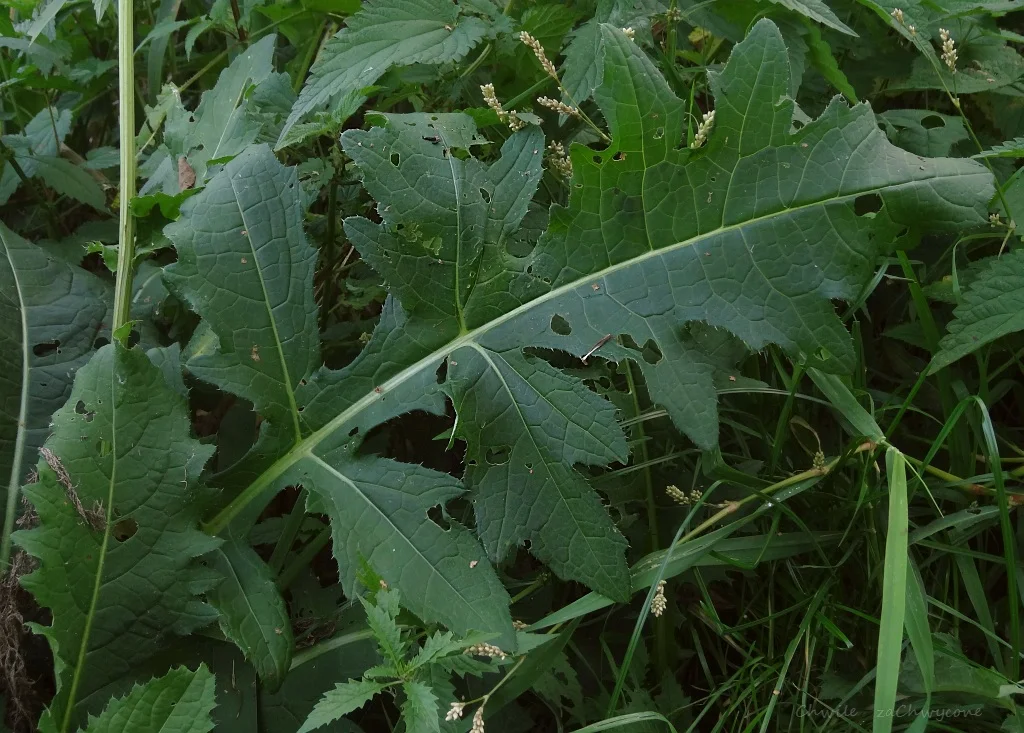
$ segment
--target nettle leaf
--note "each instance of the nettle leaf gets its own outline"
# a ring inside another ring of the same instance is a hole
[[[312,112],[339,98],[371,85],[393,66],[416,64],[438,64],[462,59],[486,34],[488,25],[480,18],[468,15],[460,5],[449,0],[367,0],[360,11],[349,18],[345,27],[325,44],[281,132],[277,147],[282,147],[290,129]]]
[[[438,713],[438,699],[429,685],[418,681],[407,681],[402,684],[404,699],[401,705],[401,714],[408,733],[438,733],[440,729],[440,723]]]
[[[191,438],[187,399],[167,382],[164,373],[140,350],[113,344],[105,346],[78,372],[68,403],[53,416],[53,431],[38,467],[39,481],[24,488],[39,516],[39,527],[15,533],[15,540],[39,562],[39,568],[21,581],[52,614],[52,625],[36,628],[47,638],[56,659],[57,691],[41,723],[42,730],[75,730],[89,712],[95,712],[115,693],[129,685],[139,667],[164,647],[171,633],[186,634],[213,621],[217,614],[196,596],[210,587],[208,575],[194,559],[214,548],[219,542],[199,531],[195,482],[214,449]]]
[[[954,310],[954,320],[949,324],[948,333],[940,342],[940,350],[933,358],[929,371],[933,373],[1006,335],[1024,330],[1024,250],[1018,249],[986,261],[971,281],[964,293],[962,303]]]
[[[178,252],[178,262],[165,270],[169,286],[205,319],[186,366],[197,376],[249,400],[270,423],[269,437],[257,447],[287,454],[273,465],[287,473],[264,472],[241,498],[261,495],[267,486],[303,485],[311,491],[315,508],[330,515],[343,589],[353,597],[359,588],[356,572],[363,560],[401,593],[408,608],[425,620],[439,621],[461,635],[473,630],[496,632],[507,641],[513,639],[507,594],[471,533],[452,522],[447,530],[428,519],[428,511],[465,491],[457,480],[446,474],[374,457],[356,457],[360,426],[347,424],[342,431],[321,433],[322,441],[310,438],[339,411],[347,409],[350,391],[335,394],[323,388],[338,373],[325,372],[314,380],[311,370],[320,359],[312,284],[316,253],[302,234],[302,197],[294,169],[280,165],[267,146],[253,146],[230,163],[202,191],[182,206],[182,218],[165,230]],[[444,413],[444,402],[431,372],[420,376],[435,386],[408,401],[379,399],[373,389],[373,375],[341,376],[346,388],[369,385],[370,398],[363,404],[368,427],[415,408]],[[311,415],[308,400],[318,390],[328,406]]]
[[[25,240],[0,223],[0,318],[11,327],[0,329],[0,473],[13,486],[19,486],[36,460],[36,453],[48,434],[51,415],[67,400],[75,373],[88,359],[103,331],[110,298],[110,288],[107,283],[84,269],[72,267]]]
[[[204,664],[194,672],[184,667],[174,668],[165,675],[136,686],[126,697],[113,699],[99,716],[90,717],[84,733],[122,733],[126,731],[150,731],[164,733],[206,733],[214,728],[210,715],[215,705],[215,678]]]
[[[350,680],[348,682],[338,683],[333,690],[327,692],[314,708],[297,733],[305,733],[319,728],[338,719],[347,714],[359,709],[380,692],[389,687],[391,683],[385,682],[381,683],[368,680]]]

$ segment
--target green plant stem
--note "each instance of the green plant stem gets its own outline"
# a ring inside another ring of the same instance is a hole
[[[650,547],[649,552],[655,552],[660,549],[659,542],[660,535],[657,517],[658,511],[655,501],[652,477],[648,464],[649,454],[643,422],[638,422],[635,426],[641,460],[645,466],[643,470]],[[656,619],[654,624],[655,630],[656,665],[660,677],[668,671],[668,655],[669,635],[668,618],[663,616]],[[634,415],[638,417],[642,414],[637,388],[632,372],[632,364],[627,361],[625,365],[625,373],[634,409]]]
[[[135,191],[136,167],[135,144],[135,84],[133,43],[134,9],[132,0],[118,0],[119,107],[120,156],[119,217],[119,243],[113,314],[111,331],[116,337],[119,329],[129,320],[132,291],[133,268],[135,251],[134,222],[130,207]]]
[[[293,90],[296,94],[301,90],[307,74],[311,67],[316,54],[322,43],[322,39],[328,22],[326,17],[322,22],[315,36],[315,42],[308,43],[305,55],[293,81]]]
[[[298,494],[291,512],[286,519],[281,534],[268,563],[271,570],[274,574],[280,573],[287,555],[293,544],[306,515],[305,507],[307,492],[304,488]]]
[[[282,591],[288,588],[298,575],[302,568],[306,567],[331,539],[331,529],[329,525],[323,528],[308,544],[304,546],[291,563],[282,570],[277,580],[277,587]]]

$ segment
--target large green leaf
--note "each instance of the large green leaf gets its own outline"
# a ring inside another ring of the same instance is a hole
[[[408,537],[410,525],[435,538],[440,529],[423,516],[421,495],[458,491],[454,482],[417,467],[352,456],[362,436],[377,425],[412,409],[441,414],[447,394],[459,409],[457,432],[470,442],[466,483],[474,492],[479,530],[494,557],[505,551],[502,542],[527,542],[561,576],[581,580],[610,598],[624,598],[630,590],[620,539],[573,464],[604,463],[622,455],[609,406],[524,348],[556,349],[576,356],[635,361],[653,398],[699,446],[711,448],[717,440],[716,357],[705,348],[704,324],[727,330],[756,350],[773,342],[818,368],[841,373],[855,362],[850,339],[829,300],[854,297],[873,270],[876,254],[907,225],[958,228],[983,223],[993,184],[989,173],[975,161],[920,158],[890,145],[867,105],[850,108],[837,99],[819,117],[794,132],[787,50],[775,25],[761,20],[710,82],[716,104],[715,125],[704,148],[683,147],[685,104],[675,97],[646,55],[617,28],[601,26],[605,60],[597,101],[610,128],[611,143],[601,152],[576,144],[571,151],[574,174],[568,206],[551,208],[550,228],[528,255],[511,245],[542,147],[535,131],[523,130],[509,138],[496,161],[488,167],[465,151],[467,133],[451,138],[452,120],[386,119],[382,129],[346,133],[342,140],[379,204],[380,224],[352,218],[345,228],[363,256],[382,272],[394,292],[365,351],[340,372],[321,370],[295,391],[308,432],[210,523],[214,531],[282,485],[301,483],[329,496],[392,520],[380,530]],[[475,595],[428,592],[402,592],[412,610],[446,622],[434,605],[443,594],[449,611]],[[451,588],[463,589],[485,564],[460,569],[452,555]],[[456,619],[464,626],[479,622],[467,613]],[[361,540],[356,534],[343,537],[350,548]],[[334,511],[332,519],[336,524],[352,520]],[[601,556],[617,544],[617,559]]]
[[[261,449],[276,445],[298,451],[305,438],[327,420],[304,412],[309,391],[323,386],[323,379],[312,379],[312,365],[320,360],[312,282],[315,253],[303,236],[301,194],[294,169],[280,165],[266,146],[253,146],[230,163],[197,195],[183,205],[181,219],[165,230],[178,250],[179,261],[165,273],[170,286],[200,314],[212,333],[194,344],[187,366],[194,374],[251,401],[271,424]],[[317,442],[316,449],[289,453],[288,476],[265,474],[266,479],[307,486],[318,508],[330,515],[343,586],[349,595],[356,593],[356,570],[363,561],[400,590],[410,610],[427,619],[440,621],[461,634],[474,629],[499,633],[506,642],[513,637],[507,595],[489,564],[479,563],[484,553],[470,533],[453,522],[447,531],[428,519],[427,511],[464,491],[453,477],[420,467],[405,466],[377,458],[355,457],[359,426],[348,426],[336,441]],[[379,398],[371,419],[385,420],[410,408],[401,401]],[[444,406],[432,374],[423,373],[436,387],[427,409],[442,413]],[[365,383],[372,375],[351,376],[354,385]]]
[[[318,357],[316,310],[311,286],[316,254],[302,232],[303,210],[295,169],[282,166],[265,146],[250,147],[210,180],[203,193],[188,200],[182,207],[180,219],[165,230],[178,252],[178,262],[164,270],[167,284],[205,318],[215,337],[206,341],[189,359],[188,368],[194,374],[252,402],[269,419],[285,428],[293,442],[302,434],[294,393],[299,381],[309,373]]]
[[[949,326],[949,333],[940,341],[940,351],[934,356],[929,371],[934,372],[1004,336],[1024,329],[1024,250],[1018,249],[996,258],[986,261],[964,293],[962,302],[954,312],[954,319]]]
[[[90,717],[85,733],[123,733],[131,731],[150,733],[206,733],[214,727],[209,715],[216,704],[214,675],[202,664],[195,672],[183,667],[173,669],[163,676],[137,686],[125,697],[112,700],[98,717]]]
[[[246,543],[233,539],[225,542],[210,555],[211,566],[223,579],[207,595],[209,601],[220,613],[220,628],[227,637],[236,643],[256,669],[269,692],[277,690],[289,668],[294,644],[292,629],[285,602],[275,584],[273,575],[260,556]]]
[[[194,560],[218,544],[197,530],[196,478],[214,449],[189,438],[190,424],[185,399],[143,352],[115,344],[104,347],[78,372],[68,403],[53,416],[53,431],[38,467],[39,481],[25,489],[39,516],[39,527],[15,533],[15,540],[40,562],[38,569],[21,581],[52,614],[52,624],[37,629],[47,637],[56,660],[57,690],[40,726],[44,730],[74,731],[88,712],[97,712],[112,694],[127,690],[139,666],[163,648],[171,634],[185,634],[214,620],[217,614],[195,595],[209,588],[208,575]]]
[[[16,490],[34,464],[36,452],[46,438],[52,413],[66,401],[76,370],[88,359],[103,329],[108,307],[109,285],[91,273],[53,258],[0,223],[0,318],[7,326],[0,329],[0,475]],[[16,503],[7,509],[12,521]]]
[[[278,147],[282,147],[289,129],[313,111],[372,84],[394,65],[436,64],[462,59],[485,35],[487,27],[483,19],[467,15],[463,7],[448,0],[367,0],[360,11],[348,19],[346,26],[325,44],[281,132]]]

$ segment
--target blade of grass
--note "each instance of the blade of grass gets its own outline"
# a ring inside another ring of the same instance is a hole
[[[901,656],[906,606],[908,519],[906,465],[902,453],[890,447],[886,453],[889,494],[888,529],[886,534],[881,623],[878,636],[877,668],[874,701],[873,733],[891,733],[893,722],[891,711],[895,706]]]

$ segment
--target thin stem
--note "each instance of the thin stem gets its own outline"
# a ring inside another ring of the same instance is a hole
[[[131,201],[135,194],[136,164],[135,147],[135,84],[133,43],[134,9],[132,0],[118,0],[119,107],[120,163],[119,245],[112,326],[112,332],[116,337],[119,329],[129,321],[135,248],[134,231],[134,222],[130,208]]]
[[[277,583],[278,589],[282,591],[288,588],[295,579],[302,568],[309,564],[319,552],[331,540],[331,529],[328,525],[302,549],[291,563],[283,569],[278,578]]]
[[[306,515],[305,508],[307,491],[304,487],[298,494],[291,512],[287,518],[278,541],[274,549],[268,564],[274,575],[280,572],[290,549],[293,545]]]
[[[659,548],[658,510],[655,501],[652,476],[648,465],[649,455],[643,422],[638,422],[635,427],[635,433],[639,442],[639,452],[641,460],[645,466],[643,470],[648,521],[650,552],[656,552]],[[668,669],[668,655],[669,633],[666,616],[655,620],[656,660],[659,676],[663,675]],[[633,404],[635,417],[642,413],[635,381],[632,374],[632,366],[627,360],[625,374]]]

